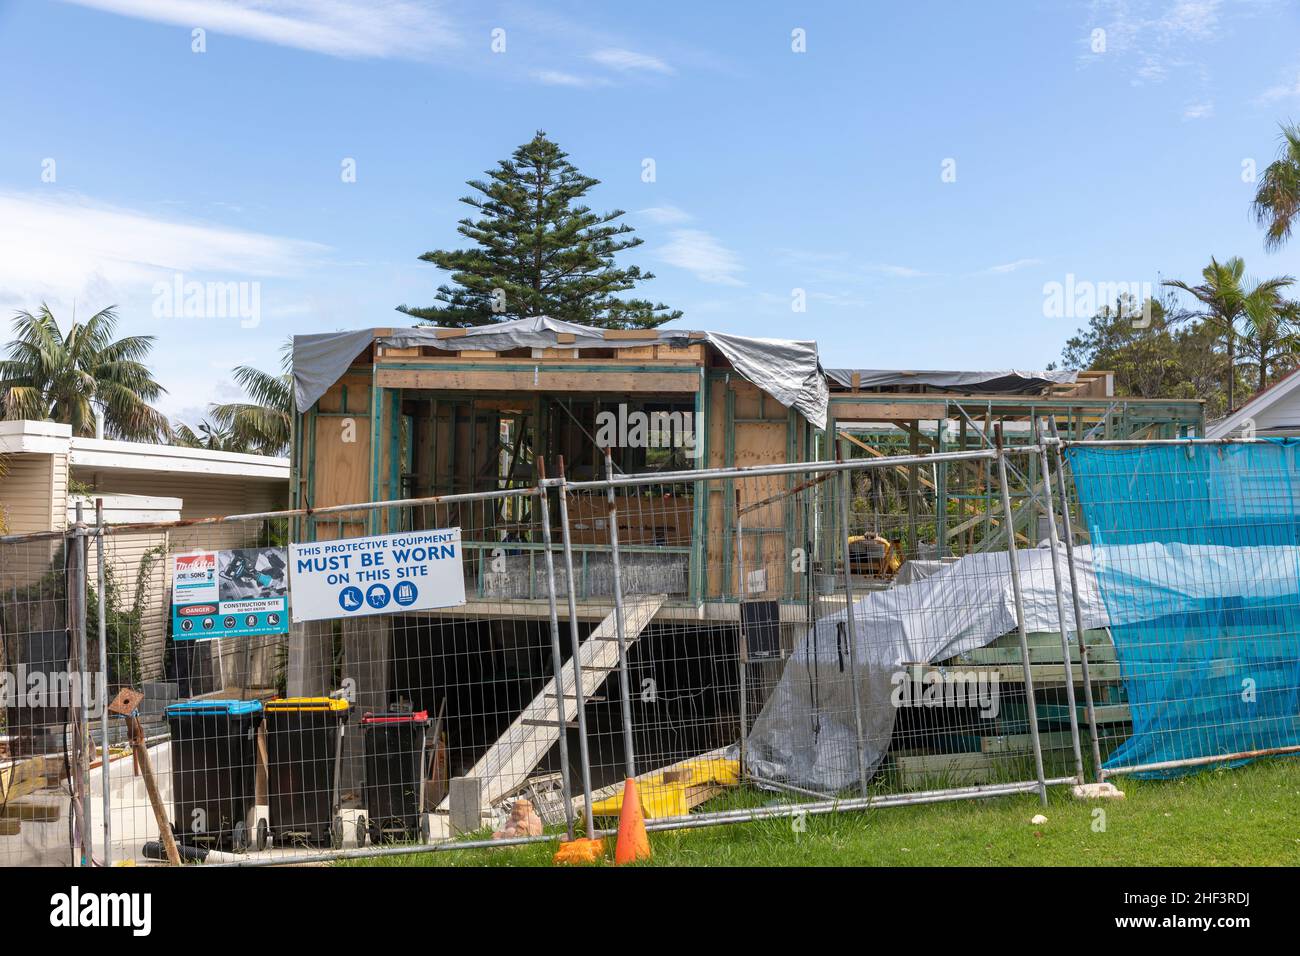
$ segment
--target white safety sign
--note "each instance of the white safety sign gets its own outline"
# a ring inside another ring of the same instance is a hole
[[[388,614],[461,605],[465,603],[460,528],[449,528],[290,545],[290,589],[293,622]]]

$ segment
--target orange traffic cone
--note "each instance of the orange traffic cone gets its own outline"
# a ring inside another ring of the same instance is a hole
[[[620,865],[651,857],[651,850],[637,791],[635,779],[628,777],[626,781],[621,807],[615,857],[615,864]]]

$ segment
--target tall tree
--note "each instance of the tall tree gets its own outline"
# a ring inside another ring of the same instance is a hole
[[[1300,347],[1300,301],[1283,301],[1277,307],[1254,316],[1247,314],[1245,334],[1243,340],[1243,354],[1257,366],[1257,388],[1260,392],[1268,386],[1270,375],[1275,378],[1292,370],[1296,364],[1296,354]]]
[[[234,378],[247,394],[248,401],[211,405],[210,413],[219,433],[227,436],[226,440],[244,450],[259,454],[279,456],[287,454],[291,435],[292,407],[292,342],[287,342],[281,348],[281,369],[278,375],[250,366],[238,366],[232,370]]]
[[[1293,224],[1300,213],[1300,124],[1290,123],[1281,125],[1281,143],[1278,158],[1266,168],[1260,179],[1252,206],[1252,211],[1259,226],[1265,229],[1265,250],[1277,251],[1290,236]]]
[[[1062,364],[1068,368],[1099,368],[1114,372],[1116,392],[1145,398],[1170,397],[1169,389],[1175,386],[1181,376],[1174,337],[1175,331],[1168,300],[1153,300],[1143,308],[1135,307],[1131,297],[1126,297],[1103,307],[1089,320],[1088,325],[1067,341],[1062,353]],[[1133,318],[1141,314],[1150,314],[1150,323],[1134,324]]]
[[[1207,420],[1222,416],[1226,409],[1226,391],[1223,379],[1224,349],[1221,333],[1206,322],[1180,322],[1176,292],[1168,289],[1160,299],[1153,299],[1138,310],[1126,299],[1102,308],[1065,345],[1061,356],[1064,367],[1104,369],[1114,372],[1116,393],[1147,398],[1203,398]],[[1133,318],[1140,314],[1150,315],[1150,321],[1134,325]],[[1237,387],[1246,384],[1238,371]]]
[[[130,336],[114,340],[117,317],[115,307],[104,308],[82,323],[73,321],[64,334],[49,307],[44,303],[36,313],[19,311],[14,319],[14,339],[7,344],[8,359],[0,362],[0,415],[7,419],[53,420],[71,425],[75,436],[94,436],[96,429],[96,407],[103,410],[105,435],[117,439],[154,442],[168,440],[168,420],[150,404],[166,392],[144,363],[153,346],[154,336]]]
[[[1183,318],[1193,318],[1207,323],[1223,337],[1225,343],[1227,404],[1229,413],[1235,409],[1235,382],[1237,371],[1237,347],[1242,331],[1238,324],[1244,320],[1251,324],[1268,322],[1282,305],[1281,290],[1294,282],[1291,276],[1284,276],[1251,283],[1244,278],[1244,261],[1239,257],[1233,257],[1221,263],[1212,257],[1209,265],[1202,270],[1203,283],[1194,286],[1180,280],[1168,280],[1164,284],[1191,294],[1200,305],[1179,314]]]
[[[421,309],[400,305],[398,310],[419,319],[445,326],[470,327],[511,319],[541,316],[606,328],[652,327],[681,316],[681,312],[642,298],[624,299],[617,296],[654,277],[636,266],[618,267],[615,255],[643,244],[630,225],[615,222],[625,214],[621,209],[597,214],[580,201],[600,181],[580,173],[556,144],[541,131],[485,175],[489,178],[466,183],[479,194],[461,198],[479,217],[460,219],[457,232],[475,245],[466,249],[428,251],[419,258],[451,273],[452,284],[441,285],[434,299],[442,304]]]

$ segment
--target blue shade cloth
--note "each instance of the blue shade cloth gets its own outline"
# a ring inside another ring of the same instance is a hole
[[[1300,529],[1297,439],[1274,439],[1245,444],[1156,445],[1113,447],[1072,446],[1066,451],[1092,545],[1093,569],[1108,614],[1132,717],[1132,734],[1105,759],[1107,769],[1300,745]],[[1142,776],[1170,776],[1187,770],[1147,771]]]

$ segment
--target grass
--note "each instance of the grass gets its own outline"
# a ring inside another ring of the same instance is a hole
[[[654,857],[649,866],[1225,866],[1295,865],[1300,862],[1300,760],[1283,758],[1232,769],[1211,770],[1173,780],[1116,779],[1126,800],[1075,802],[1066,788],[1052,789],[1046,809],[1032,795],[894,808],[808,817],[803,832],[796,832],[789,819],[650,834]],[[339,865],[400,866],[551,866],[553,843],[519,847],[445,852],[343,861]],[[772,795],[740,790],[703,809],[769,802]],[[1035,826],[1029,820],[1041,812],[1049,822]]]

